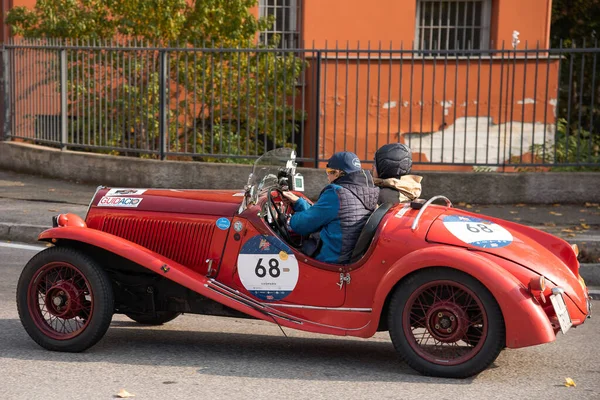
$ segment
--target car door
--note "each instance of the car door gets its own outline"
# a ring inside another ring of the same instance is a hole
[[[286,244],[257,218],[251,223],[243,218],[235,217],[230,230],[218,280],[247,294],[265,302],[282,302],[298,306],[338,307],[343,305],[345,298],[345,284],[341,283],[339,266],[321,263],[311,259]]]

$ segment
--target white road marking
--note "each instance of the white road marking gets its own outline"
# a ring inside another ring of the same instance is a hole
[[[19,249],[34,251],[38,251],[38,252],[45,249],[47,247],[41,246],[37,246],[27,245],[12,243],[4,243],[0,242],[0,247],[16,248]]]

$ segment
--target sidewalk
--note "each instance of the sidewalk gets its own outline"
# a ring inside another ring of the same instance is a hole
[[[38,234],[51,226],[51,217],[59,213],[72,212],[84,217],[91,198],[95,191],[96,186],[19,174],[0,170],[0,240],[27,242],[35,242]],[[589,284],[600,285],[600,203],[540,205],[519,204],[511,205],[483,205],[456,203],[455,207],[516,222],[543,230],[560,237],[573,244],[577,244],[580,249],[580,262],[591,265],[582,266],[582,274],[586,280],[591,278],[594,282]]]

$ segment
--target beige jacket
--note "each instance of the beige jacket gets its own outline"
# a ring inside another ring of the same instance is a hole
[[[381,188],[390,188],[398,191],[400,202],[411,201],[419,197],[422,190],[421,182],[423,178],[422,176],[412,175],[404,175],[400,179],[394,178],[383,179],[379,178],[374,178],[374,183]]]

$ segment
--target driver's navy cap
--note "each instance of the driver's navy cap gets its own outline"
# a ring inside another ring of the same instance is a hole
[[[327,167],[330,168],[344,171],[346,173],[350,173],[362,170],[361,169],[361,164],[359,159],[357,155],[351,152],[337,152],[328,160]]]

